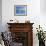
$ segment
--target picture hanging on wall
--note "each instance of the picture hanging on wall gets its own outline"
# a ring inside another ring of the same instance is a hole
[[[14,16],[26,16],[27,14],[27,5],[14,5]]]

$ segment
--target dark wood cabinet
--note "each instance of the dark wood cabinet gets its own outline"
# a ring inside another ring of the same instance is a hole
[[[31,29],[33,29],[32,25],[34,24],[32,23],[6,23],[10,26],[8,27],[9,29],[10,32],[11,30],[12,36],[13,41],[20,43],[24,43],[23,44],[22,46],[33,46],[33,30]]]

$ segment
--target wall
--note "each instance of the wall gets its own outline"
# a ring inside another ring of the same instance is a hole
[[[40,8],[42,13],[46,13],[46,0],[40,0]]]
[[[0,31],[2,31],[2,0],[0,0]]]
[[[31,1],[29,0],[30,1],[26,0],[27,1],[23,0],[24,1],[20,0],[19,1],[13,0],[3,0],[2,3],[2,18],[3,26],[5,26],[8,20],[12,19],[16,19],[19,20],[21,22],[25,22],[23,20],[28,20],[28,19],[32,21],[30,22],[38,22],[39,23],[39,19],[40,11],[40,0],[34,0],[36,1],[32,0]],[[27,16],[14,16],[14,5],[27,5]],[[20,4],[20,2],[21,2],[21,3]],[[19,18],[20,19],[18,19],[18,18]],[[23,18],[24,19],[22,19],[22,18]],[[35,18],[35,19],[34,20],[34,18]],[[38,18],[38,21],[37,20]]]
[[[2,0],[2,23],[3,29],[1,30],[6,31],[8,30],[8,27],[7,22],[11,19],[16,19],[20,21],[18,22],[25,22],[25,20],[30,20],[31,23],[34,23],[33,28],[33,44],[34,46],[38,46],[38,40],[36,36],[36,26],[37,28],[40,23],[40,0]],[[14,16],[14,5],[27,5],[27,16]],[[36,41],[36,39],[37,39],[37,40]]]
[[[45,22],[46,18],[46,0],[40,0],[40,23],[43,28],[44,31],[46,31],[46,20]]]

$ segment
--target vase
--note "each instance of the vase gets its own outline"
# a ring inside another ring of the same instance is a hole
[[[39,46],[45,46],[45,41],[41,40],[39,40]]]

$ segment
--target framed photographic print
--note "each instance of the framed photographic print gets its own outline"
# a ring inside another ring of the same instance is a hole
[[[27,5],[15,5],[14,8],[14,16],[26,16],[27,14]]]

